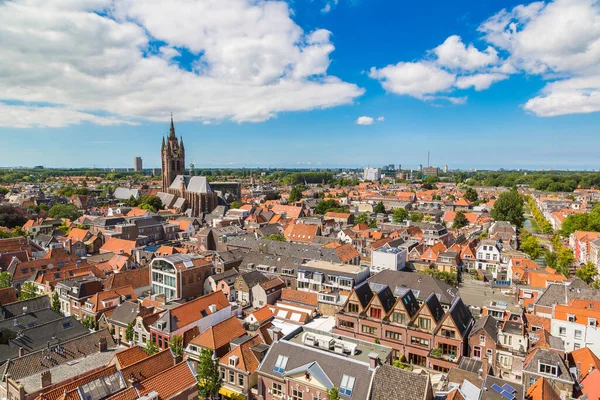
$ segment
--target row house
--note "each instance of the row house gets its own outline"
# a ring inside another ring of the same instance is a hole
[[[258,398],[266,400],[293,399],[293,400],[322,399],[327,398],[327,391],[335,387],[339,392],[340,398],[354,400],[367,400],[371,398],[372,384],[376,372],[381,368],[381,364],[388,362],[390,354],[389,348],[351,339],[337,339],[324,332],[300,329],[285,338],[273,343],[257,369],[257,384]]]
[[[157,344],[159,348],[164,349],[168,348],[171,340],[174,335],[184,336],[188,330],[197,329],[200,334],[211,326],[228,318],[232,315],[231,305],[221,291],[217,291],[167,310],[154,322],[150,326],[151,340]]]
[[[493,240],[482,240],[476,248],[476,255],[477,259],[476,264],[476,269],[490,274],[494,280],[506,280],[506,270],[501,266],[502,258],[502,248],[500,242]]]
[[[101,291],[86,299],[83,305],[79,310],[80,312],[78,316],[79,319],[83,319],[86,317],[92,318],[97,322],[104,313],[114,310],[117,306],[126,301],[136,301],[137,297],[132,287],[130,285],[125,287],[105,291]]]
[[[504,321],[499,324],[498,341],[496,345],[497,370],[501,378],[515,382],[522,383],[522,370],[527,353],[528,347],[528,338],[525,331],[525,326],[521,322],[511,321]]]
[[[70,280],[64,280],[56,284],[55,289],[55,293],[58,293],[59,303],[60,301],[60,311],[63,315],[68,316],[75,315],[81,318],[81,314],[80,310],[87,299],[99,292],[104,291],[101,280],[84,278],[82,279]]]
[[[236,316],[232,316],[210,327],[200,334],[191,340],[184,350],[185,357],[198,362],[200,355],[203,350],[208,350],[212,352],[214,356],[221,357],[230,351],[239,338],[246,336],[248,335],[241,322]]]
[[[568,301],[568,304],[555,304],[553,308],[551,322],[551,331],[552,335],[559,337],[564,341],[565,350],[570,352],[582,348],[588,348],[597,354],[600,354],[600,331],[598,324],[600,321],[600,301],[596,300],[580,299]]]
[[[600,232],[574,231],[569,237],[569,246],[573,251],[574,256],[576,261],[580,263],[585,263],[588,261],[593,261],[592,254],[591,244],[598,239],[600,239]]]
[[[346,299],[344,292],[349,292],[357,285],[367,280],[370,275],[370,271],[367,267],[323,261],[312,260],[303,263],[297,273],[297,289],[301,291],[307,291],[319,294],[319,302],[327,303],[338,306],[341,306]]]
[[[256,387],[258,382],[258,375],[257,371],[260,364],[268,352],[269,347],[258,333],[253,336],[243,337],[244,340],[233,345],[231,351],[224,355],[219,360],[219,370],[222,383],[219,393],[223,398],[242,399],[251,399],[255,397],[251,394],[251,389]]]
[[[392,348],[394,359],[399,360],[406,359],[409,363],[426,367],[445,372],[457,366],[461,357],[467,354],[468,335],[473,324],[473,319],[468,309],[458,296],[446,313],[434,292],[420,305],[411,289],[405,288],[397,288],[393,291],[386,284],[364,284],[355,287],[342,309],[336,315],[336,323],[333,333],[369,341],[377,341]]]

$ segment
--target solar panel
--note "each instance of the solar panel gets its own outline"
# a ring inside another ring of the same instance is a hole
[[[503,391],[503,389],[499,386],[496,384],[492,384],[491,388],[495,391],[501,394]]]
[[[517,392],[517,390],[508,384],[504,384],[502,387],[505,391],[511,393],[511,394]]]
[[[509,400],[513,400],[517,398],[516,397],[509,393],[505,391],[502,394],[502,396]]]

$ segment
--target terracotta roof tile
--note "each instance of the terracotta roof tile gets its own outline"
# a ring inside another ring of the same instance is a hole
[[[238,337],[243,336],[246,332],[241,322],[234,316],[212,326],[196,337],[189,343],[205,348],[215,350],[219,349]]]
[[[260,361],[252,350],[253,347],[259,344],[264,344],[263,340],[258,334],[235,348],[220,358],[220,364],[229,365],[229,358],[232,356],[238,356],[238,363],[235,367],[239,370],[245,371],[252,374],[258,368]]]
[[[144,396],[153,391],[157,392],[160,399],[167,399],[187,388],[194,387],[198,384],[195,376],[187,362],[183,362],[166,370],[159,374],[140,383],[137,387],[140,396]]]
[[[133,347],[126,349],[115,354],[116,361],[121,369],[125,368],[128,366],[146,358],[149,357],[142,347],[138,346],[133,346]]]

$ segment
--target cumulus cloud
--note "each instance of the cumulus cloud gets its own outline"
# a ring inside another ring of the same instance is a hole
[[[456,76],[437,66],[432,63],[424,62],[400,62],[394,65],[389,65],[383,68],[379,69],[372,67],[369,73],[369,77],[379,80],[382,86],[386,91],[397,94],[408,95],[418,98],[423,98],[425,95],[438,93],[450,89],[455,82]]]
[[[373,117],[365,116],[359,116],[355,122],[355,123],[359,125],[371,125],[374,123],[374,119]]]
[[[262,0],[173,1],[145,0],[114,1],[110,0],[17,0],[0,3],[0,12],[3,16],[0,33],[3,38],[0,48],[0,99],[6,100],[3,107],[10,110],[15,102],[51,104],[48,114],[65,113],[64,121],[75,121],[73,113],[93,116],[81,119],[100,124],[108,119],[91,118],[97,113],[114,115],[112,122],[133,119],[164,120],[171,111],[181,120],[204,120],[265,121],[280,112],[317,109],[352,103],[365,90],[326,73],[335,47],[330,39],[331,33],[320,28],[306,33],[291,18],[292,13],[287,3]],[[194,59],[190,65],[180,65],[177,60],[184,49]]]
[[[444,100],[456,105],[466,103],[466,97],[457,97],[447,95],[457,89],[465,89],[472,87],[476,90],[486,90],[492,83],[508,78],[503,72],[507,68],[503,67],[494,48],[490,46],[485,51],[480,51],[471,44],[465,45],[459,36],[454,35],[449,37],[440,45],[428,52],[431,57],[415,62],[401,62],[381,68],[372,67],[369,74],[371,78],[378,79],[385,90],[391,93],[402,95],[408,95],[426,101]],[[487,69],[493,69],[498,72],[488,73],[480,73]]]
[[[423,59],[412,62],[401,62],[381,68],[372,67],[370,76],[380,81],[384,89],[388,92],[415,97],[425,101],[446,100],[456,104],[466,102],[466,97],[449,96],[453,91],[473,88],[476,92],[485,90],[495,83],[509,78],[511,74],[523,73],[540,76],[549,82],[538,95],[528,100],[523,106],[524,110],[539,116],[549,116],[600,111],[600,17],[600,3],[596,0],[557,0],[546,2],[540,1],[499,11],[483,22],[477,29],[486,44],[479,49],[473,44],[466,45],[458,35],[451,35],[442,44],[427,52]]]
[[[462,76],[457,79],[456,86],[457,88],[464,89],[472,87],[477,91],[479,91],[487,89],[494,83],[508,78],[508,75],[497,73],[483,73],[467,76]]]
[[[527,111],[542,117],[578,113],[586,113],[600,111],[600,78],[598,74],[600,67],[600,3],[592,0],[557,0],[553,2],[539,2],[518,6],[510,10],[503,10],[489,18],[478,28],[488,42],[509,53],[508,62],[518,70],[531,74],[537,74],[551,81],[543,89],[539,95],[527,101],[523,107]]]
[[[378,122],[382,122],[386,120],[385,119],[383,116],[379,116],[377,119]]]
[[[440,65],[451,69],[471,71],[479,69],[498,62],[497,51],[489,45],[485,51],[480,51],[472,44],[465,46],[460,36],[454,35],[447,38],[444,43],[433,49],[432,52],[437,58],[436,62]]]
[[[112,116],[100,116],[74,110],[64,107],[35,106],[25,105],[10,105],[0,101],[0,127],[24,128],[41,127],[48,127],[55,128],[78,124],[84,122],[89,122],[94,124],[106,126],[115,125],[137,125],[138,123],[134,121],[130,121]]]

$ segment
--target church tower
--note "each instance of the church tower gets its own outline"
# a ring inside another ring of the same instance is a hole
[[[169,187],[172,183],[177,175],[185,175],[185,152],[182,138],[178,141],[177,136],[176,138],[172,114],[171,116],[170,132],[167,141],[163,138],[161,150],[162,170],[162,186],[163,192],[167,192]]]

